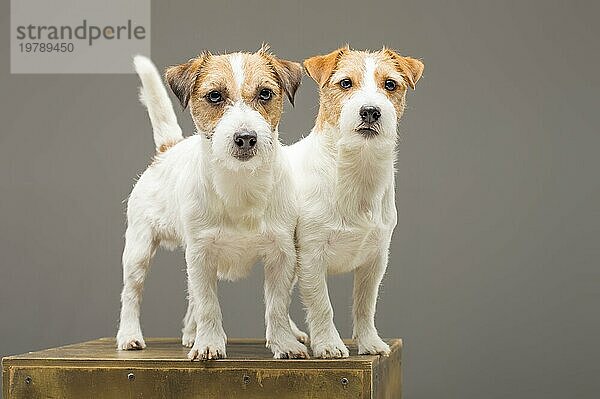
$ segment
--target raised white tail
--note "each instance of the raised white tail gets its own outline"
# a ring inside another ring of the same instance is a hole
[[[134,57],[134,63],[135,69],[141,80],[142,84],[140,88],[140,100],[147,108],[153,129],[153,135],[155,144],[157,151],[161,152],[183,139],[182,131],[179,125],[171,102],[158,70],[149,58],[139,55]]]

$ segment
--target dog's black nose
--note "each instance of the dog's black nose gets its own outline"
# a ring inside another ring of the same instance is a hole
[[[252,131],[242,131],[234,134],[233,140],[238,148],[245,151],[252,149],[256,145],[257,141],[257,136],[256,132]]]
[[[373,123],[377,121],[380,117],[381,113],[379,108],[374,106],[362,106],[359,112],[360,115],[363,121],[367,123]]]

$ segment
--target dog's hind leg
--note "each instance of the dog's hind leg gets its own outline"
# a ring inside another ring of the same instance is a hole
[[[296,324],[292,319],[293,318],[289,317],[289,322],[293,333],[297,340],[305,345],[308,344],[309,340],[308,334],[307,334],[299,329]],[[296,285],[297,281],[297,277],[295,277],[292,283],[292,287],[290,291],[290,296],[293,297],[294,286]]]
[[[122,350],[143,349],[146,345],[143,338],[140,323],[140,308],[144,281],[149,267],[149,263],[156,250],[157,244],[151,226],[138,222],[128,225],[125,237],[126,239],[123,255],[123,288],[121,296],[121,309],[119,329],[117,336],[117,347]]]
[[[194,318],[194,307],[193,298],[191,294],[191,289],[189,279],[188,280],[188,305],[186,313],[183,321],[182,338],[182,345],[191,348],[193,345],[195,340],[196,330],[196,322]]]
[[[289,321],[292,331],[294,335],[298,341],[304,344],[308,344],[309,340],[308,334],[307,334],[298,328],[294,321],[293,321],[290,316]]]

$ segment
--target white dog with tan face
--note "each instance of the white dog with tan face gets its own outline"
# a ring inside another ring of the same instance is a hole
[[[296,264],[294,233],[297,217],[296,198],[292,173],[278,138],[278,127],[286,95],[291,102],[302,78],[301,64],[278,59],[263,48],[257,52],[220,55],[203,54],[183,64],[166,69],[166,79],[183,106],[189,105],[197,134],[184,139],[166,91],[153,64],[145,57],[135,57],[135,67],[142,80],[141,100],[146,104],[153,127],[157,153],[154,161],[140,177],[128,200],[126,241],[123,257],[123,276],[122,307],[117,341],[118,349],[143,349],[145,345],[139,320],[142,288],[150,261],[159,245],[171,248],[181,246],[185,249],[190,303],[185,320],[183,344],[191,348],[188,358],[202,360],[226,357],[226,336],[222,326],[222,316],[217,296],[217,279],[235,280],[246,276],[258,260],[263,260],[265,269],[266,338],[275,358],[302,358],[308,356],[306,347],[300,341],[306,341],[306,336],[289,320],[288,311]]]
[[[329,299],[326,278],[328,273],[354,272],[353,312],[353,335],[360,354],[389,354],[390,348],[378,335],[374,322],[378,289],[387,265],[390,240],[397,220],[394,189],[394,165],[396,154],[398,122],[404,112],[406,89],[414,88],[425,67],[419,60],[401,56],[387,48],[376,52],[353,51],[348,48],[341,48],[329,54],[308,59],[304,63],[306,70],[320,87],[320,107],[315,126],[310,135],[285,150],[291,160],[301,199],[299,222],[296,233],[300,265],[299,272],[299,288],[306,308],[312,350],[315,357],[347,357],[349,353],[334,324],[332,307]]]

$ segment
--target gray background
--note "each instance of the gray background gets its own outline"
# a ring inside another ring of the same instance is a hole
[[[184,61],[201,50],[252,50],[267,40],[281,57],[299,60],[349,42],[353,47],[377,49],[384,44],[425,60],[426,71],[415,92],[409,94],[397,172],[399,223],[393,239],[390,264],[380,296],[377,320],[382,335],[405,338],[404,373],[406,398],[596,398],[600,393],[599,373],[600,237],[600,146],[598,96],[599,83],[598,2],[504,1],[439,2],[409,1],[383,3],[306,1],[267,4],[212,2],[154,2],[152,12],[152,57],[160,67]],[[137,101],[137,78],[133,75],[9,75],[8,1],[0,9],[2,28],[0,75],[0,354],[6,355],[110,335],[116,333],[121,280],[120,257],[123,245],[124,201],[137,174],[143,172],[154,151],[147,113]],[[177,336],[185,307],[182,253],[159,252],[148,279],[143,310],[145,336]],[[262,271],[258,267],[247,281],[221,284],[220,294],[225,328],[230,337],[259,337],[263,336]],[[295,110],[288,106],[281,129],[284,142],[292,142],[310,130],[316,110],[316,85],[307,77],[299,91]],[[349,275],[330,279],[336,322],[343,336],[351,335],[351,279]],[[180,122],[191,132],[190,116],[181,111]],[[297,299],[292,310],[297,320],[304,318]]]

